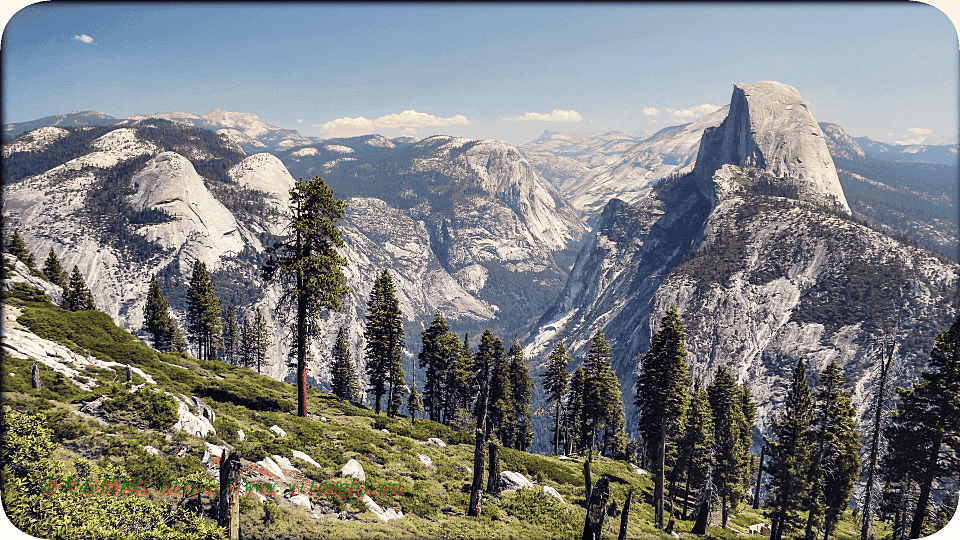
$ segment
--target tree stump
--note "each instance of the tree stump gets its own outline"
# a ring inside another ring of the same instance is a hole
[[[609,480],[605,475],[593,486],[587,508],[587,513],[582,538],[582,540],[599,540],[601,536],[603,521],[606,514],[606,506],[609,495]]]
[[[41,390],[41,384],[39,372],[39,368],[36,362],[34,362],[31,369],[32,373],[32,385],[33,389],[37,390]]]

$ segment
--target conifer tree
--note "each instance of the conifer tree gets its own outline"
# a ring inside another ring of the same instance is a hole
[[[289,309],[295,312],[294,346],[296,351],[296,364],[298,395],[298,416],[307,415],[306,390],[307,345],[309,337],[319,334],[318,317],[324,309],[342,310],[341,298],[351,290],[344,283],[342,268],[348,261],[335,250],[345,245],[335,223],[343,217],[346,207],[343,201],[334,198],[333,190],[318,176],[309,181],[298,180],[291,192],[291,207],[290,238],[284,242],[276,243],[267,250],[269,257],[261,272],[264,282],[280,283],[282,293],[274,313],[282,320]]]
[[[890,426],[885,430],[889,443],[887,459],[887,476],[903,485],[909,480],[918,484],[918,493],[910,523],[909,538],[917,538],[923,534],[934,481],[943,478],[960,476],[960,462],[948,456],[960,451],[957,433],[960,429],[960,347],[960,317],[947,330],[940,333],[931,352],[927,371],[921,375],[921,380],[908,390],[899,388],[900,400]]]
[[[91,310],[96,308],[90,291],[87,287],[76,264],[73,269],[67,289],[63,295],[63,307],[70,311]]]
[[[387,395],[387,415],[392,417],[399,413],[402,402],[404,375],[402,367],[402,353],[404,345],[404,337],[399,303],[390,273],[386,269],[377,277],[368,305],[366,339],[367,372],[373,389],[376,411],[379,415],[381,396]]]
[[[496,338],[490,353],[490,373],[488,397],[487,435],[494,434],[502,446],[512,446],[516,419],[515,420],[510,377],[508,363],[503,351],[503,346],[500,338]]]
[[[349,401],[357,401],[359,394],[358,380],[354,363],[349,350],[344,328],[340,326],[333,351],[333,358],[331,388],[333,394],[341,399]]]
[[[860,445],[859,435],[856,429],[856,412],[852,405],[850,395],[843,389],[844,380],[836,361],[832,359],[821,376],[820,384],[815,391],[815,415],[811,426],[812,450],[809,481],[811,486],[808,502],[808,517],[805,537],[812,540],[814,527],[819,525],[822,519],[825,540],[831,535],[843,509],[847,506],[860,465],[859,453]]]
[[[67,286],[67,275],[60,263],[60,262],[52,248],[51,248],[45,261],[42,272],[48,281],[59,286],[65,290]]]
[[[16,228],[7,239],[6,252],[11,254],[25,264],[28,268],[35,268],[35,256],[27,248],[23,239]]]
[[[260,309],[261,308],[257,308],[251,329],[253,333],[253,347],[252,351],[256,364],[258,373],[261,373],[262,364],[266,363],[270,336],[266,321]]]
[[[619,386],[619,381],[613,369],[609,346],[602,331],[598,330],[593,339],[584,365],[583,410],[584,428],[589,438],[587,442],[591,450],[598,437],[602,435],[602,450],[617,455],[622,454],[625,450],[626,443],[624,431],[625,427],[622,399]]]
[[[204,360],[213,360],[220,346],[222,309],[216,294],[205,263],[198,260],[194,264],[192,276],[186,293],[187,313],[187,333],[197,348],[197,357]]]
[[[240,326],[240,333],[238,351],[238,365],[249,368],[253,366],[254,352],[254,332],[248,316],[244,316],[243,320]]]
[[[510,350],[507,357],[513,408],[514,428],[514,434],[512,439],[514,449],[525,451],[532,444],[533,436],[531,407],[532,397],[532,382],[524,356],[523,350],[519,342],[515,341]]]
[[[707,392],[698,376],[695,382],[686,418],[686,426],[678,454],[678,468],[686,475],[683,499],[682,516],[686,519],[690,484],[697,486],[703,485],[707,478],[712,461],[714,441],[713,436],[714,429],[712,412]]]
[[[559,455],[559,451],[561,424],[561,409],[570,376],[568,366],[572,359],[568,355],[563,340],[560,340],[555,346],[547,361],[547,366],[543,378],[543,385],[548,401],[553,403],[555,408],[554,455]]]
[[[176,341],[176,336],[179,332],[169,313],[169,306],[162,293],[155,274],[151,280],[146,304],[144,310],[144,317],[143,330],[150,334],[155,349],[162,352],[171,352],[179,350]]]
[[[743,414],[744,408],[742,389],[736,383],[729,369],[721,365],[707,390],[713,415],[714,427],[714,457],[716,464],[712,472],[712,479],[721,498],[722,509],[722,526],[725,528],[730,509],[736,511],[736,507],[745,492],[749,477],[747,472],[749,452],[749,428]]]
[[[464,341],[461,343],[456,334],[450,331],[443,340],[442,349],[456,350],[456,355],[448,368],[444,370],[446,395],[444,400],[445,406],[443,421],[446,425],[457,424],[461,428],[466,426],[470,408],[471,390],[473,386],[473,379],[471,370],[472,360],[467,341],[468,337],[464,334]]]
[[[565,416],[565,428],[567,448],[565,453],[578,452],[584,449],[586,445],[586,438],[583,433],[584,423],[582,419],[584,411],[585,376],[583,366],[578,366],[571,376],[567,394],[568,400]]]
[[[408,399],[407,408],[412,422],[416,423],[416,413],[424,410],[421,394],[414,380]],[[416,371],[414,368],[414,376]]]
[[[481,336],[477,351],[473,357],[472,368],[476,399],[473,409],[478,422],[484,417],[485,428],[484,437],[488,438],[492,431],[489,411],[491,400],[491,381],[495,367],[503,364],[503,349],[501,340],[493,335],[492,331],[488,327]]]
[[[770,475],[769,489],[770,497],[768,516],[771,520],[771,540],[781,540],[788,526],[795,521],[808,491],[808,467],[811,451],[809,428],[812,421],[813,404],[807,381],[807,367],[802,357],[795,368],[785,401],[781,407],[781,414],[772,421],[771,431],[775,438],[767,443],[769,458],[767,469]]]
[[[444,413],[448,408],[447,403],[449,399],[457,399],[450,395],[456,393],[457,389],[448,387],[448,383],[452,382],[447,371],[454,369],[462,353],[460,342],[456,335],[452,332],[442,313],[438,311],[430,326],[421,332],[421,351],[418,355],[419,364],[425,371],[426,378],[423,395],[424,407],[429,413],[429,418],[436,422],[449,423],[449,418],[444,418]]]
[[[655,526],[661,529],[664,525],[663,517],[664,489],[667,457],[675,448],[675,444],[684,432],[685,416],[689,403],[690,372],[685,360],[684,333],[682,322],[675,308],[671,307],[661,319],[659,329],[652,338],[650,348],[641,360],[641,370],[637,381],[635,403],[640,418],[638,426],[647,447],[647,454],[655,456],[653,471],[655,486],[654,498]]]
[[[236,309],[232,300],[227,311],[226,317],[223,323],[223,357],[225,362],[236,365],[237,361],[239,340],[239,329],[236,317]]]

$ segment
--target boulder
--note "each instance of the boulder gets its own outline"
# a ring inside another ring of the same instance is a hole
[[[326,417],[322,416],[321,415],[320,420],[325,422],[329,420]]]
[[[269,428],[269,430],[277,436],[284,438],[288,435],[287,434],[283,429],[276,425],[274,425]]]
[[[533,489],[533,483],[522,475],[522,474],[510,471],[502,471],[500,474],[501,491],[511,491],[519,489]]]
[[[261,460],[256,463],[262,467],[272,475],[285,481],[285,477],[282,470],[280,466],[269,457],[265,457]]]
[[[211,454],[221,458],[223,457],[224,448],[218,445],[213,444],[206,442],[204,443]]]
[[[361,482],[365,482],[366,476],[361,464],[354,459],[351,458],[343,467],[341,471],[341,477],[352,477],[356,478]]]
[[[362,500],[369,510],[382,520],[386,522],[392,519],[403,517],[402,511],[397,511],[392,508],[384,510],[367,495],[364,495]]]
[[[237,432],[237,440],[241,442],[243,442],[246,440],[244,431],[240,428]]]
[[[385,429],[381,429],[380,431],[386,434],[390,434],[390,433],[387,429],[383,428]]]
[[[211,423],[208,419],[193,414],[187,404],[175,396],[172,397],[178,402],[178,420],[172,427],[176,430],[182,430],[194,435],[205,437],[211,432],[215,433],[215,430]]]
[[[643,469],[642,469],[635,465],[631,464],[634,474],[641,475],[645,475],[649,474],[649,472]]]
[[[436,445],[437,446],[442,447],[446,447],[446,444],[441,440],[439,438],[433,437],[433,438],[428,438],[427,443]]]
[[[303,452],[295,449],[292,453],[293,457],[301,459],[305,461],[318,468],[322,468],[322,466],[307,454]]]
[[[149,454],[157,456],[158,455],[160,455],[160,451],[156,448],[151,445],[146,445],[148,446],[144,446],[144,450]]]
[[[300,494],[290,497],[289,499],[291,503],[297,506],[302,506],[310,510],[312,509],[312,505],[309,496],[306,494]]]
[[[428,456],[421,454],[417,453],[418,457],[421,462],[426,466],[432,466],[432,459]]]
[[[282,470],[289,470],[293,471],[300,472],[290,461],[288,458],[282,457],[278,455],[273,455],[273,460],[279,465]]]
[[[561,495],[551,486],[543,486],[544,493],[553,498],[558,499],[561,503],[565,502]]]

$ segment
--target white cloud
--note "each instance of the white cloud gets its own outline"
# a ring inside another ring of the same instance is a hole
[[[672,116],[679,117],[696,117],[705,115],[713,112],[721,108],[721,106],[709,104],[704,104],[680,110],[666,109]]]
[[[416,129],[412,127],[407,127],[400,130],[400,134],[404,136],[417,137],[418,137],[418,133]]]
[[[547,114],[533,112],[529,112],[522,116],[514,117],[505,117],[504,120],[513,121],[539,121],[562,122],[579,122],[583,120],[582,116],[577,112],[573,110],[566,110],[554,109],[551,113]]]
[[[327,135],[336,136],[351,136],[369,134],[374,133],[374,121],[364,117],[350,118],[352,117],[344,117],[321,124],[312,124],[312,127],[320,127]]]
[[[296,119],[296,121],[298,124],[302,124],[304,121],[305,120],[301,118],[297,118],[299,119]]]
[[[377,118],[374,122],[377,127],[384,128],[410,128],[457,125],[470,125],[469,119],[462,115],[457,115],[453,117],[446,118],[438,117],[433,115],[412,110],[407,110],[400,113],[385,115]]]
[[[902,145],[918,145],[922,144],[927,139],[924,137],[917,137],[917,138],[895,141],[895,144]]]
[[[658,114],[660,112],[659,109],[651,107],[645,107],[642,111],[643,114],[649,116],[654,116]]]
[[[929,129],[923,128],[909,128],[906,130],[915,135],[927,135],[933,133],[933,131]]]
[[[84,35],[76,35],[75,34],[74,39],[85,43],[92,43],[95,41],[94,40],[91,36],[83,34]]]

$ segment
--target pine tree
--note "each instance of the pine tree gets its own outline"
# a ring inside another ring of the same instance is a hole
[[[436,422],[449,423],[449,414],[445,418],[443,413],[449,409],[447,405],[448,400],[457,398],[450,395],[456,393],[457,389],[448,387],[448,383],[453,383],[447,371],[454,369],[461,354],[461,345],[456,335],[452,332],[442,313],[438,311],[430,326],[421,332],[421,351],[418,355],[420,368],[425,369],[426,379],[423,395],[425,410],[429,411],[429,418]]]
[[[415,380],[414,382],[408,398],[407,408],[412,422],[416,423],[416,413],[424,410],[421,394],[417,386]]]
[[[771,431],[775,439],[767,442],[769,457],[767,468],[770,475],[769,489],[771,498],[768,514],[771,520],[771,540],[781,540],[787,528],[797,517],[797,511],[801,508],[808,491],[808,467],[811,451],[809,428],[813,419],[812,415],[813,405],[807,381],[807,367],[802,357],[795,368],[785,401],[781,407],[781,414],[772,421]]]
[[[702,385],[700,377],[695,380],[694,387],[686,417],[686,428],[679,446],[678,459],[678,467],[686,476],[683,499],[682,516],[686,519],[690,484],[697,486],[703,485],[707,478],[712,461],[714,442],[713,434],[714,430],[713,417],[708,395],[706,390]]]
[[[349,401],[356,401],[359,396],[358,380],[354,363],[349,350],[344,328],[340,326],[333,351],[333,358],[331,388],[333,394],[341,399]]]
[[[89,310],[96,309],[94,303],[91,293],[87,287],[81,275],[76,264],[73,269],[67,289],[64,293],[63,298],[63,308],[72,311]]]
[[[836,361],[832,360],[822,374],[820,383],[815,392],[815,416],[811,428],[812,445],[813,449],[808,482],[812,483],[808,500],[808,515],[806,537],[811,540],[813,528],[823,519],[824,540],[831,535],[843,509],[847,506],[860,465],[859,453],[860,445],[859,435],[856,429],[856,412],[852,405],[850,395],[843,390],[844,380]]]
[[[470,401],[473,396],[471,392],[474,386],[473,375],[471,370],[472,362],[472,356],[469,349],[468,337],[465,333],[462,343],[455,334],[451,332],[444,347],[453,348],[459,347],[458,354],[449,368],[445,371],[446,379],[445,385],[447,392],[445,403],[444,424],[453,425],[461,429],[466,428],[469,420],[471,405]]]
[[[318,318],[324,309],[339,311],[342,307],[341,298],[351,291],[344,283],[342,268],[348,261],[338,253],[335,248],[344,248],[344,243],[335,223],[343,217],[346,207],[343,201],[334,198],[332,189],[319,176],[309,181],[298,180],[291,192],[291,207],[290,240],[272,245],[267,251],[269,258],[260,271],[265,283],[280,283],[282,293],[274,313],[282,319],[289,309],[295,312],[295,338],[298,397],[298,416],[307,415],[306,390],[307,343],[309,337],[319,334]]]
[[[158,280],[154,274],[151,280],[146,304],[144,310],[144,317],[143,330],[150,334],[155,349],[164,352],[171,352],[177,350],[175,339],[176,324],[169,314],[169,305],[163,296]]]
[[[609,346],[602,331],[598,330],[593,339],[584,365],[583,408],[582,414],[585,434],[589,439],[586,443],[591,451],[598,437],[602,435],[602,451],[617,454],[624,453],[626,443],[624,432],[625,425],[622,400],[619,387],[619,381],[613,369]]]
[[[404,337],[399,303],[390,273],[385,269],[376,279],[368,305],[366,339],[367,372],[373,389],[376,411],[379,415],[381,397],[387,394],[387,415],[392,417],[399,413],[402,401],[404,375],[402,367],[402,352],[404,345]]]
[[[887,477],[904,485],[909,481],[915,482],[919,489],[910,524],[909,538],[918,538],[923,533],[934,480],[960,475],[960,463],[955,459],[949,458],[950,452],[960,452],[957,434],[960,429],[960,341],[960,317],[947,330],[940,333],[931,352],[927,371],[921,375],[921,380],[908,390],[899,389],[900,400],[890,426],[885,430],[889,443],[887,459]]]
[[[735,510],[746,489],[744,469],[748,466],[749,446],[744,442],[748,440],[743,434],[747,424],[744,418],[741,388],[737,385],[729,369],[721,365],[707,390],[713,415],[714,429],[714,457],[716,464],[712,472],[712,479],[721,498],[722,509],[722,526],[725,528],[730,508]]]
[[[35,268],[35,258],[32,252],[28,250],[23,239],[16,228],[10,235],[7,240],[6,248],[6,252],[11,254],[25,264],[28,268]]]
[[[254,352],[254,335],[253,328],[248,317],[244,316],[243,320],[240,327],[238,354],[238,365],[249,368],[253,366]]]
[[[500,338],[496,338],[490,354],[490,377],[489,381],[487,431],[488,436],[494,433],[502,446],[512,446],[515,424],[514,410],[508,365]]]
[[[484,437],[488,438],[492,431],[491,424],[491,416],[489,412],[491,401],[491,380],[495,366],[502,365],[503,349],[501,340],[493,335],[492,331],[488,327],[481,336],[477,351],[473,357],[472,368],[475,392],[476,398],[473,409],[478,422],[483,418],[485,426]]]
[[[220,345],[222,308],[217,297],[205,263],[198,260],[194,264],[192,276],[186,293],[187,313],[187,333],[197,348],[197,357],[204,360],[214,360]]]
[[[567,407],[565,413],[565,436],[567,447],[566,454],[585,449],[587,437],[583,434],[584,423],[582,419],[584,411],[585,376],[583,366],[578,366],[571,376],[567,394],[568,398]]]
[[[266,363],[270,336],[266,321],[260,309],[261,308],[257,308],[251,330],[253,334],[253,342],[252,353],[254,357],[257,368],[257,372],[261,373],[262,364]]]
[[[649,349],[642,359],[636,387],[635,403],[640,418],[638,426],[647,447],[647,454],[655,456],[653,471],[655,484],[654,500],[655,526],[661,529],[664,525],[663,519],[664,487],[668,453],[673,453],[677,441],[684,431],[685,415],[689,405],[690,372],[685,360],[684,333],[682,322],[675,308],[671,307],[660,320],[660,328],[654,335]]]
[[[568,366],[572,359],[568,355],[563,340],[560,340],[555,346],[547,361],[546,371],[543,376],[543,385],[548,401],[554,404],[555,409],[554,450],[554,455],[559,455],[559,451],[561,424],[561,412],[562,404],[566,391],[569,378]]]
[[[236,364],[238,355],[239,343],[239,329],[236,317],[236,308],[232,301],[228,308],[225,320],[223,322],[223,355],[224,361],[230,364]]]
[[[513,408],[514,428],[514,434],[512,439],[514,449],[525,451],[532,444],[533,436],[531,407],[532,397],[532,382],[524,356],[523,350],[519,342],[515,342],[508,353],[507,357]]]
[[[63,269],[58,258],[52,248],[51,248],[45,261],[42,272],[48,281],[59,286],[65,290],[67,286],[67,274]]]

